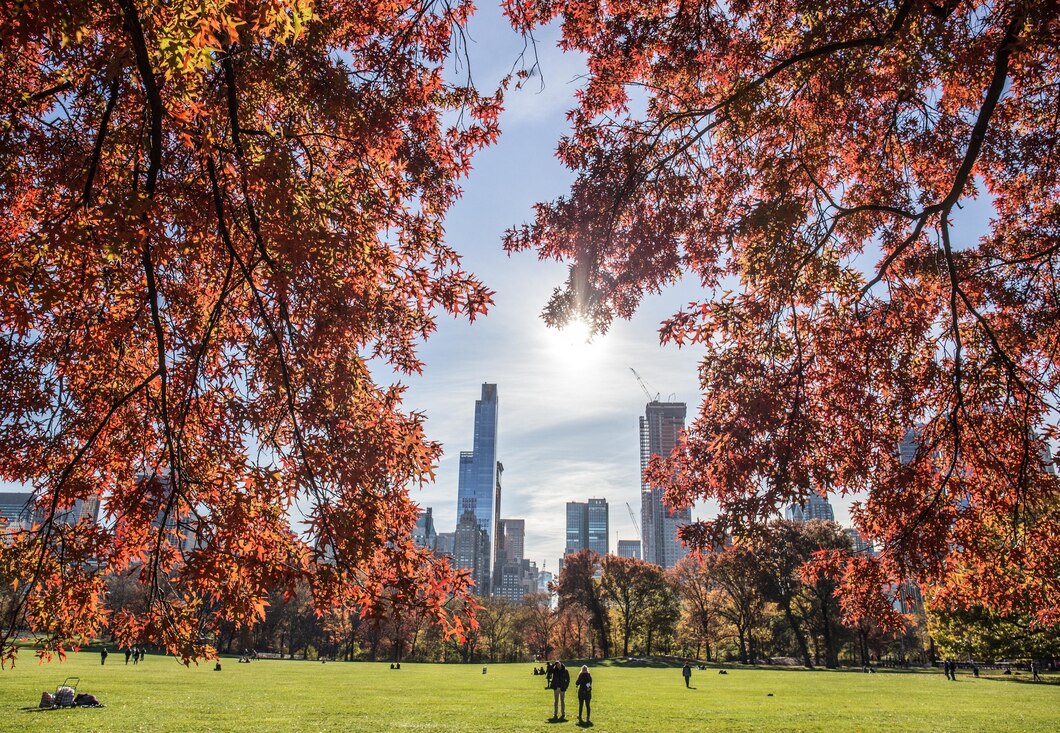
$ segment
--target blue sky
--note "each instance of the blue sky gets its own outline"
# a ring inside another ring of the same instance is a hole
[[[446,220],[449,241],[464,255],[464,264],[496,291],[496,304],[487,317],[470,326],[446,318],[420,352],[427,365],[422,375],[400,379],[409,386],[406,407],[427,413],[429,436],[445,445],[435,484],[413,495],[422,506],[432,506],[439,531],[452,531],[455,521],[458,453],[472,448],[473,410],[482,382],[497,382],[500,404],[498,457],[505,466],[501,516],[526,519],[526,557],[554,570],[564,548],[565,502],[603,496],[610,502],[610,543],[637,537],[624,504],[631,504],[639,522],[639,419],[647,399],[628,368],[634,367],[660,396],[688,403],[690,421],[698,408],[697,365],[703,350],[658,345],[659,322],[702,294],[694,283],[684,282],[646,300],[632,321],[616,321],[608,333],[587,346],[577,338],[546,328],[538,316],[555,286],[564,282],[566,265],[539,261],[532,252],[507,257],[500,245],[504,229],[532,220],[532,204],[564,195],[573,177],[553,156],[557,142],[567,130],[566,116],[585,69],[581,57],[557,50],[558,30],[553,26],[536,34],[542,84],[536,78],[507,96],[500,143],[478,154],[463,197]],[[522,40],[510,29],[495,5],[485,4],[471,20],[469,53],[474,80],[483,91],[512,69],[522,48]],[[971,245],[985,229],[992,211],[988,200],[963,203],[953,218],[956,247]],[[830,499],[840,524],[849,525],[850,497]],[[879,253],[868,250],[857,262],[870,269]],[[695,506],[694,518],[709,518],[712,507]]]
[[[419,504],[432,507],[439,531],[452,531],[455,523],[459,451],[472,448],[474,402],[484,381],[497,383],[500,405],[498,457],[504,465],[501,516],[526,519],[526,556],[553,571],[564,549],[565,502],[603,496],[610,502],[610,543],[637,537],[624,504],[628,501],[639,518],[639,419],[647,399],[628,368],[634,367],[657,393],[689,403],[690,415],[697,405],[697,349],[658,346],[658,323],[696,295],[695,289],[684,285],[648,300],[631,322],[617,321],[609,332],[587,345],[575,335],[546,328],[538,315],[551,293],[565,278],[565,264],[538,261],[532,252],[508,257],[500,245],[504,229],[531,220],[533,204],[563,195],[573,177],[553,156],[585,67],[579,57],[556,50],[556,29],[547,29],[537,35],[541,75],[507,96],[500,143],[479,153],[461,199],[447,219],[448,241],[463,254],[465,267],[483,278],[496,294],[492,312],[472,325],[444,317],[437,332],[420,350],[426,366],[422,375],[399,378],[409,386],[405,407],[426,412],[428,435],[446,447],[434,485],[413,494]],[[522,40],[506,26],[495,7],[486,6],[472,19],[470,53],[473,77],[481,89],[487,89],[511,69],[522,48]]]

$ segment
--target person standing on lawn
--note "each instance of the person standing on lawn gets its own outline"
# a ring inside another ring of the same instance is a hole
[[[687,689],[690,685],[691,670],[690,663],[686,661],[682,669],[682,675]]]
[[[570,682],[570,674],[562,662],[557,660],[553,667],[553,673],[551,681],[551,688],[554,692],[554,711],[553,720],[565,720],[565,693],[569,686]]]
[[[583,722],[583,718],[582,714],[584,705],[584,723],[590,723],[591,713],[592,677],[586,665],[583,665],[579,675],[575,682],[578,693],[579,708],[578,719],[579,724]]]

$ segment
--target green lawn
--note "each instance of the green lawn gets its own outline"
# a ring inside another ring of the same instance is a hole
[[[223,659],[223,672],[213,672],[211,663],[187,669],[171,658],[152,656],[137,666],[125,666],[122,655],[113,652],[103,668],[96,653],[71,654],[66,663],[37,664],[31,653],[22,655],[16,668],[0,672],[0,731],[105,731],[114,733],[184,731],[370,732],[385,731],[551,731],[576,729],[577,703],[573,688],[567,694],[567,723],[551,724],[552,696],[541,677],[531,676],[531,664],[491,665],[485,676],[478,665],[406,665],[394,672],[384,663],[327,663],[259,660],[246,665]],[[684,688],[679,669],[604,665],[594,667],[593,731],[683,732],[688,731],[919,731],[943,732],[1060,730],[1060,684],[1031,684],[1023,677],[945,680],[941,674],[780,671],[736,668],[721,676],[716,670],[694,671],[691,691]],[[81,676],[79,691],[96,693],[106,708],[34,711],[42,690],[53,690],[68,675]]]

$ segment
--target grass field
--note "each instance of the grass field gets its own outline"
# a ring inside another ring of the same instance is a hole
[[[531,676],[531,664],[491,665],[484,676],[479,665],[403,665],[400,671],[391,671],[386,663],[330,663],[260,660],[245,665],[226,658],[219,673],[209,664],[187,669],[171,658],[151,656],[137,666],[125,666],[123,656],[114,652],[102,668],[95,653],[71,654],[66,662],[38,665],[30,653],[22,655],[17,668],[0,672],[0,731],[112,731],[116,733],[186,731],[368,732],[387,731],[551,731],[577,728],[577,701],[573,686],[567,694],[567,723],[551,723],[552,693],[544,689],[544,678]],[[606,663],[594,667],[593,730],[597,732],[776,731],[960,731],[1060,731],[1060,684],[1030,684],[1024,677],[945,680],[941,673],[878,673],[742,669],[693,671],[692,689],[685,690],[678,668],[631,667]],[[96,694],[106,708],[35,711],[42,690],[53,690],[68,675],[81,677],[79,691]]]

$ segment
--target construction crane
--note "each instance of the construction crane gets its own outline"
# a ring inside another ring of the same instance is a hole
[[[645,382],[635,369],[628,367],[633,374],[641,388],[650,402],[659,402],[660,393],[656,393],[654,397],[651,394],[650,390]]]
[[[643,543],[643,541],[640,528],[630,504],[626,501],[626,506],[632,523],[637,533],[637,539]]]

